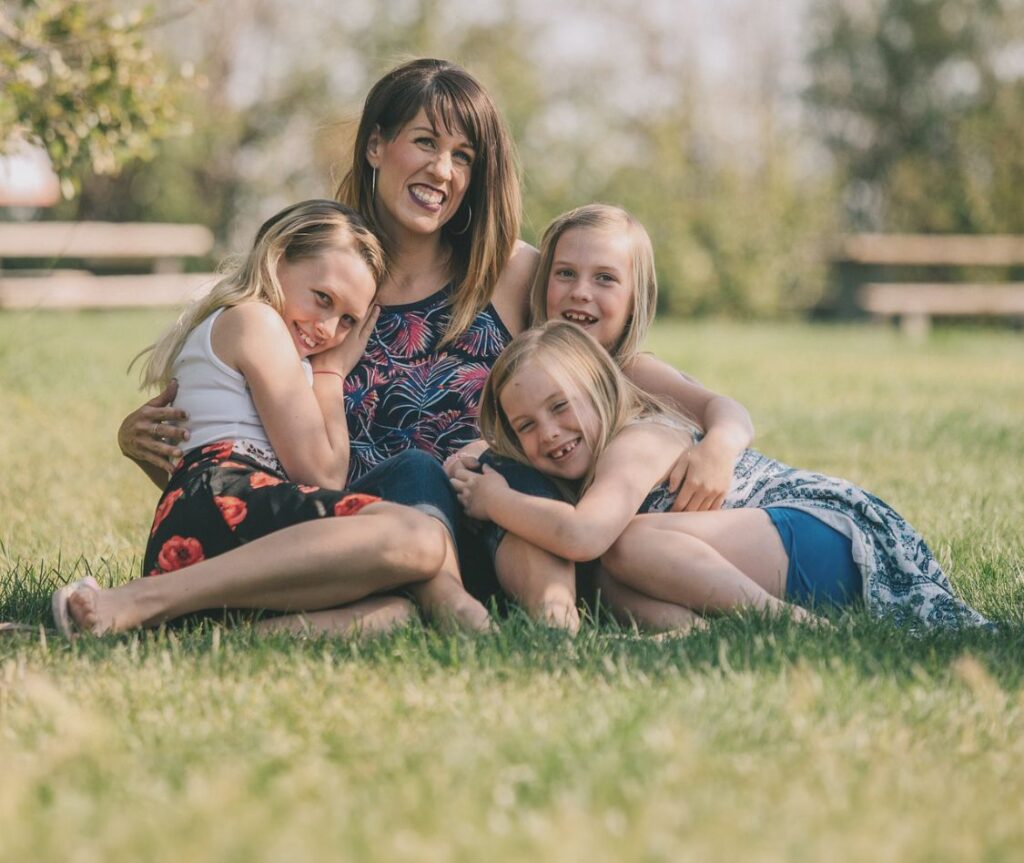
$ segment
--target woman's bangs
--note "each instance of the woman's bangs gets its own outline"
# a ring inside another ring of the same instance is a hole
[[[435,86],[426,91],[424,102],[422,106],[432,126],[439,131],[443,128],[446,133],[452,135],[462,132],[474,149],[478,149],[481,138],[481,123],[476,109],[468,95],[454,88],[440,86],[440,82],[435,82]]]

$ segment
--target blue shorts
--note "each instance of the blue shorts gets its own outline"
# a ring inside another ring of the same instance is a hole
[[[779,534],[789,559],[785,596],[785,600],[809,609],[818,606],[847,607],[862,597],[862,576],[853,559],[850,539],[807,512],[789,507],[767,507],[765,510]]]
[[[442,466],[431,456],[421,450],[409,449],[388,458],[347,487],[346,491],[373,494],[386,501],[409,506],[441,521],[454,540],[461,510],[455,493]]]

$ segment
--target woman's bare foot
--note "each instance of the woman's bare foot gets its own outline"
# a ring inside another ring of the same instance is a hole
[[[462,590],[462,596],[456,596],[450,597],[447,603],[441,608],[434,610],[432,619],[443,631],[460,631],[470,633],[489,633],[497,631],[497,626],[484,606],[469,594]]]
[[[369,598],[340,608],[271,617],[261,620],[255,624],[255,631],[262,633],[279,633],[284,632],[307,637],[331,636],[336,637],[355,637],[363,639],[382,634],[417,620],[418,616],[414,604],[403,597],[387,596]]]

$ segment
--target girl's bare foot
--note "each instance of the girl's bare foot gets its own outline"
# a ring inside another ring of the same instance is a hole
[[[569,603],[556,599],[548,599],[543,602],[536,615],[541,622],[550,627],[564,630],[574,636],[578,633],[580,626],[580,615],[575,603]]]
[[[55,593],[53,599],[53,614],[59,630],[68,638],[77,633],[86,633],[97,636],[119,632],[141,625],[141,621],[128,620],[131,616],[123,606],[124,602],[118,600],[119,590],[102,589],[93,578],[88,577],[63,588]],[[61,619],[58,598],[63,590],[64,626]]]

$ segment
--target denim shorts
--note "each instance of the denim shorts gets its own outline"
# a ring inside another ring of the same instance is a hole
[[[348,487],[346,492],[376,495],[385,501],[409,506],[437,519],[442,522],[454,540],[457,536],[457,527],[461,512],[456,495],[442,466],[431,456],[420,450],[410,449],[389,458],[376,466]]]

